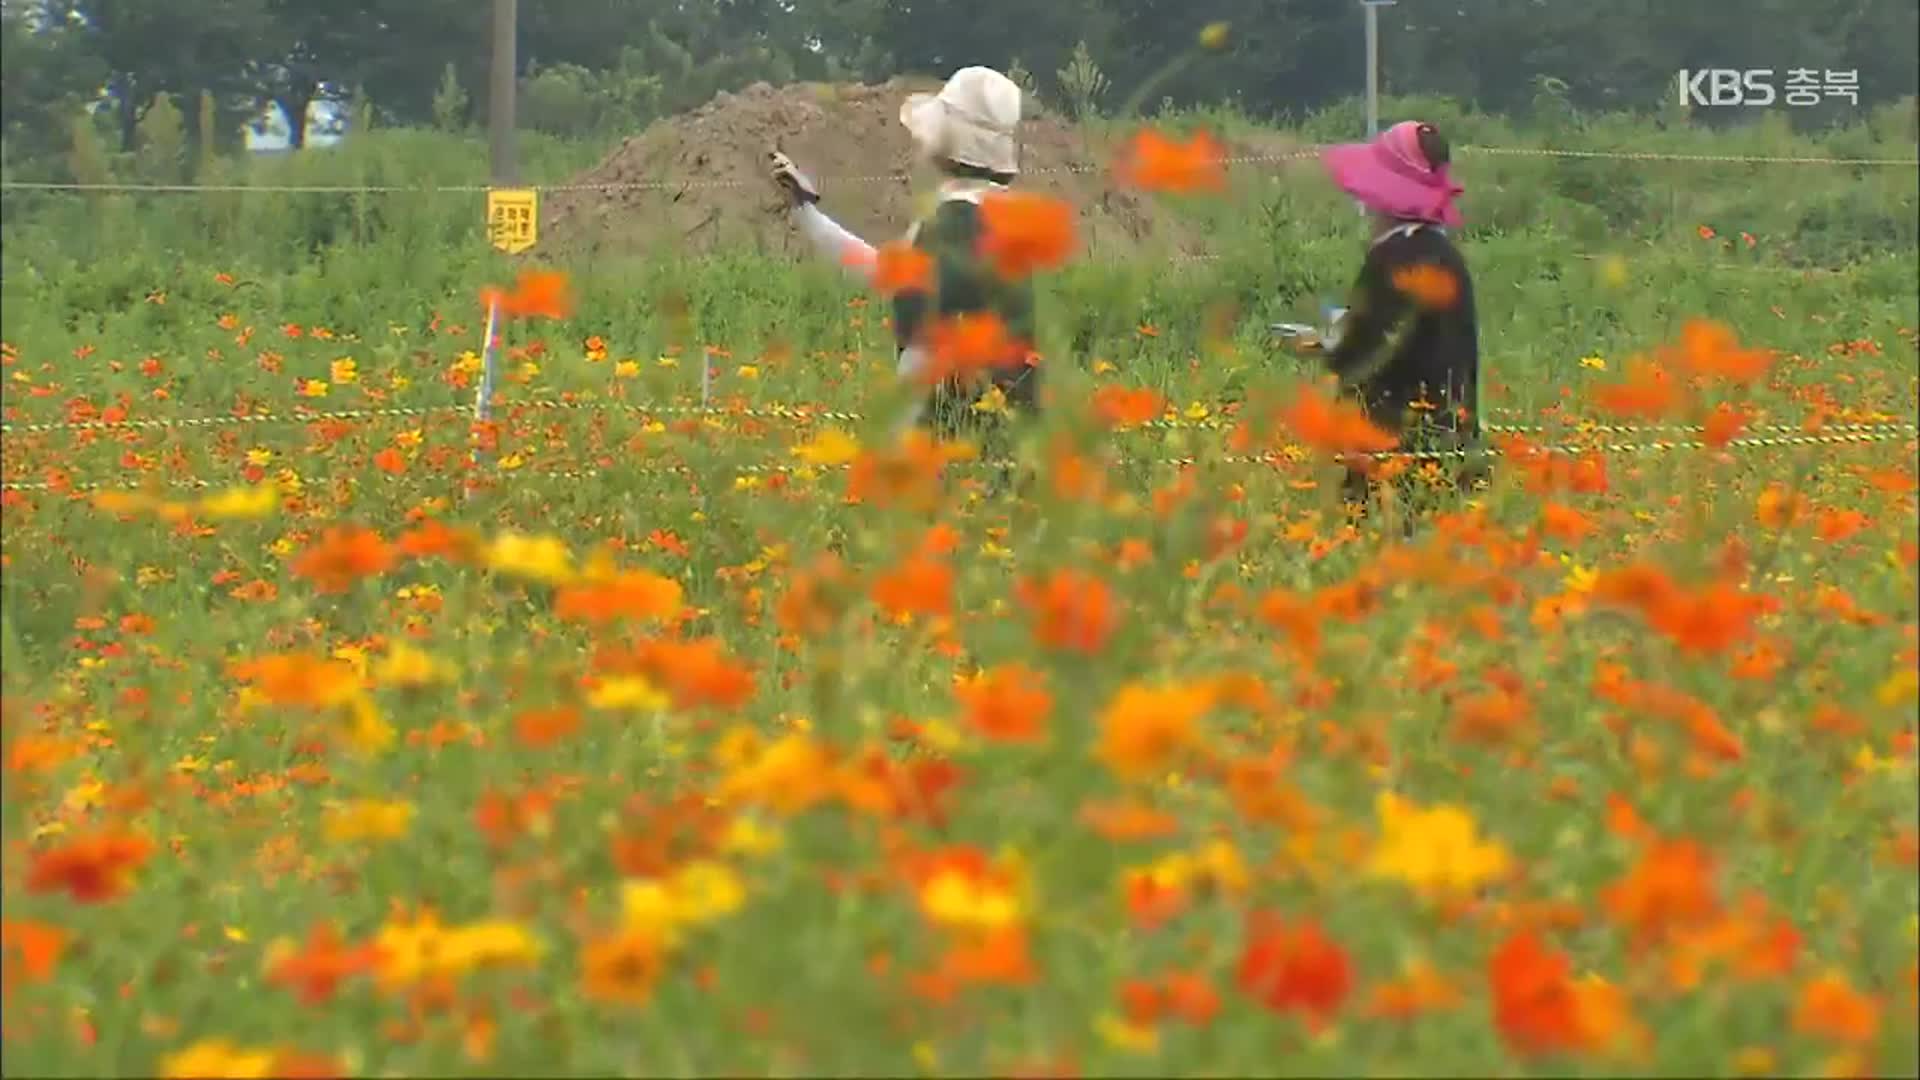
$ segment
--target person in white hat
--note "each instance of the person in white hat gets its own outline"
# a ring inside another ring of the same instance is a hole
[[[1007,76],[985,67],[967,67],[955,73],[937,94],[915,93],[906,98],[899,115],[923,160],[941,175],[934,211],[910,229],[907,241],[934,258],[935,278],[931,292],[903,292],[895,297],[893,314],[902,378],[913,378],[928,364],[925,335],[938,319],[985,312],[997,314],[1014,340],[1031,343],[1035,327],[1032,282],[1007,282],[977,255],[981,200],[1012,183],[1018,172],[1017,130],[1021,111],[1021,90]],[[1022,355],[990,371],[986,383],[942,384],[917,408],[908,423],[930,421],[944,434],[952,434],[980,412],[970,407],[996,387],[1010,407],[1031,412],[1038,408],[1038,371]],[[821,255],[869,274],[875,265],[873,247],[838,224],[820,209],[820,192],[790,159],[776,151],[771,156],[772,177],[791,205],[795,224]]]

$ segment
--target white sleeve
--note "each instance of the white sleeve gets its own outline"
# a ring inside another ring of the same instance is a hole
[[[792,211],[795,224],[819,254],[865,279],[870,276],[870,270],[874,263],[874,247],[841,226],[812,203],[806,203]]]

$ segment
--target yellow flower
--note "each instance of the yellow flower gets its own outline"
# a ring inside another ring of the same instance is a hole
[[[990,387],[970,408],[975,412],[992,415],[1010,415],[1010,407],[1004,393],[998,385]]]
[[[1913,668],[1905,668],[1896,672],[1882,683],[1876,691],[1876,699],[1882,706],[1891,708],[1914,701],[1920,694],[1920,671]]]
[[[237,1047],[232,1041],[217,1038],[200,1040],[183,1050],[167,1056],[161,1064],[160,1074],[170,1080],[254,1080],[272,1075],[278,1054],[271,1050]]]
[[[419,688],[448,678],[451,672],[446,664],[421,649],[401,641],[390,644],[389,649],[376,666],[374,673],[375,680],[383,685],[411,688]]]
[[[270,482],[265,484],[230,488],[200,500],[199,507],[201,513],[213,520],[231,520],[260,518],[272,514],[280,506],[277,486]]]
[[[1366,865],[1370,875],[1400,880],[1424,896],[1464,893],[1505,874],[1511,865],[1507,852],[1499,844],[1478,839],[1474,819],[1463,809],[1448,804],[1421,808],[1383,791],[1376,802],[1382,835]]]
[[[390,749],[397,737],[396,731],[384,718],[366,694],[356,694],[346,703],[347,721],[342,736],[349,745],[362,753],[371,755]]]
[[[550,585],[567,584],[575,577],[572,556],[564,541],[552,536],[531,536],[515,532],[506,532],[495,538],[484,552],[484,560],[487,566],[496,573]]]
[[[248,451],[245,457],[246,463],[250,466],[263,468],[271,463],[274,455],[271,450],[263,448],[253,448]]]
[[[657,358],[657,366],[664,368],[673,368],[678,366],[678,359],[672,356],[662,355]]]
[[[1568,592],[1580,595],[1590,594],[1598,577],[1597,571],[1583,567],[1576,563],[1571,566],[1564,580],[1565,587]]]
[[[838,428],[829,428],[820,432],[809,442],[793,449],[793,455],[809,464],[819,466],[837,466],[849,463],[859,454],[861,447],[857,440]]]
[[[357,381],[358,375],[357,362],[350,358],[341,358],[333,361],[330,367],[330,378],[334,383],[348,384]]]
[[[303,396],[311,398],[319,398],[327,396],[329,389],[328,383],[322,380],[310,379],[301,381],[300,392]]]
[[[1601,356],[1595,355],[1584,357],[1580,360],[1580,365],[1585,368],[1605,372],[1608,368],[1608,362]]]
[[[326,816],[325,831],[329,839],[338,842],[369,840],[382,841],[402,838],[409,830],[416,809],[410,802],[370,799],[353,802],[330,810]]]
[[[1154,1026],[1136,1024],[1111,1014],[1101,1014],[1095,1021],[1096,1029],[1102,1040],[1115,1049],[1134,1054],[1156,1054],[1159,1049],[1159,1032]]]
[[[527,965],[537,960],[543,951],[539,940],[520,924],[504,920],[487,920],[459,927],[450,932],[443,943],[444,963],[456,973],[483,966]]]
[[[1617,255],[1612,255],[1601,260],[1599,269],[1601,282],[1607,287],[1616,289],[1624,287],[1628,281],[1629,270],[1625,259]]]
[[[742,815],[732,819],[720,843],[721,850],[731,854],[753,857],[769,854],[780,849],[783,843],[782,834],[777,830],[762,826],[751,817]]]
[[[1200,33],[1199,40],[1202,47],[1213,50],[1218,50],[1223,48],[1228,44],[1230,24],[1222,20],[1207,24]]]
[[[1003,929],[1017,924],[1022,914],[1018,898],[1009,890],[990,881],[983,881],[955,869],[946,869],[937,874],[921,888],[920,903],[925,916],[937,924],[950,927],[989,930]]]
[[[603,710],[618,710],[627,709],[644,712],[664,710],[670,703],[668,696],[643,677],[628,676],[605,679],[588,694],[588,704],[593,708]]]
[[[1186,419],[1197,422],[1204,420],[1210,415],[1209,409],[1202,403],[1196,401],[1190,404],[1184,413]]]
[[[736,375],[741,379],[750,380],[759,378],[759,368],[754,365],[741,365],[735,368]]]
[[[485,365],[481,356],[474,351],[468,350],[462,352],[456,359],[453,367],[454,371],[471,376],[477,376],[483,372]]]

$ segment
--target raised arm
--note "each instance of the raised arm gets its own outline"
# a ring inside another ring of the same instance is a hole
[[[773,150],[769,156],[770,175],[776,187],[790,203],[793,222],[819,254],[853,273],[864,281],[870,279],[875,262],[874,247],[840,225],[818,208],[820,196],[815,184],[783,153]]]
[[[1366,260],[1352,290],[1349,310],[1342,322],[1339,334],[1327,356],[1328,367],[1345,383],[1351,384],[1365,379],[1379,363],[1383,363],[1392,347],[1389,339],[1407,312],[1408,300],[1392,285],[1389,261],[1377,248]]]

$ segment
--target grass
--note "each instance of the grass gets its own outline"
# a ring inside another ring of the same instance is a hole
[[[1823,204],[1834,237],[1913,206],[1913,177],[1778,167],[1737,191],[1673,165],[1660,212],[1590,236],[1465,164],[1515,222],[1470,235],[1491,418],[1577,448],[1654,437],[1582,430],[1630,362],[1705,315],[1779,356],[1757,387],[1707,386],[1684,422],[1724,400],[1751,410],[1753,425],[1876,424],[1875,439],[1604,453],[1604,491],[1508,460],[1487,493],[1403,543],[1340,518],[1336,466],[1307,449],[1259,465],[1227,460],[1235,403],[1291,392],[1312,365],[1270,349],[1259,328],[1337,295],[1359,259],[1358,222],[1313,184],[1246,179],[1226,205],[1187,208],[1217,239],[1214,261],[1073,266],[1047,282],[1040,350],[1060,407],[1021,452],[1077,439],[1108,491],[1063,490],[1058,459],[1016,500],[968,463],[876,493],[871,455],[886,456],[892,346],[879,309],[824,271],[735,255],[691,265],[575,264],[576,316],[510,326],[487,466],[467,468],[478,289],[514,265],[476,249],[467,216],[412,195],[307,256],[297,230],[241,213],[228,233],[134,202],[80,220],[46,204],[7,226],[4,555],[6,1038],[9,1075],[344,1071],[354,1075],[690,1073],[1479,1074],[1915,1074],[1915,443],[1915,341],[1914,248],[1880,240],[1815,275],[1796,267],[1807,207]],[[1101,436],[1085,403],[1109,386],[1153,388],[1168,400],[1163,422]],[[495,543],[514,533],[557,540],[578,569],[598,554],[635,577],[561,580],[554,550]],[[137,421],[272,412],[276,421],[99,429],[58,426],[109,411]],[[868,448],[852,472],[795,458],[833,427]],[[1636,568],[1670,577],[1679,600],[1623,604]],[[197,502],[271,481],[273,499]],[[704,357],[719,413],[697,415]],[[1743,202],[1745,220],[1677,209]],[[633,618],[600,625],[587,616],[620,602]],[[289,422],[297,408],[365,415]],[[1382,793],[1443,812],[1406,817]],[[857,416],[767,416],[779,405]]]

